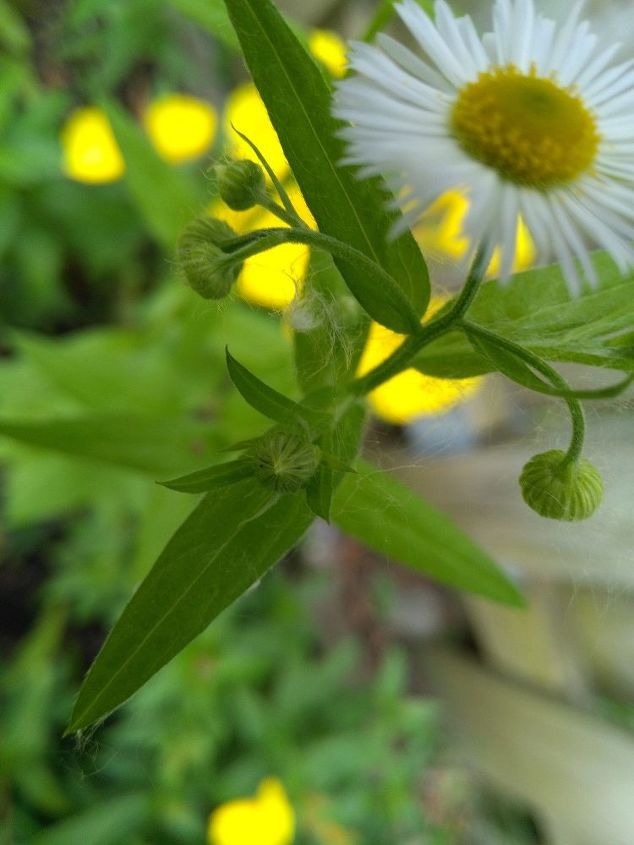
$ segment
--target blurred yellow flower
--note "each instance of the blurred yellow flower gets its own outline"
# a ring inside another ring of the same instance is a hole
[[[302,244],[285,244],[246,260],[236,284],[236,290],[241,297],[253,304],[273,309],[282,310],[290,305],[304,281],[308,268],[310,257],[310,249]],[[221,202],[210,207],[210,214],[225,221],[240,234],[260,228],[285,226],[282,222],[270,212],[260,208],[252,209],[246,212],[234,212]],[[297,186],[293,184],[287,190],[292,203],[305,221],[314,228],[314,221]]]
[[[234,158],[246,158],[257,161],[257,157],[248,144],[234,132],[233,126],[255,143],[277,176],[282,180],[288,175],[289,168],[277,135],[270,121],[265,105],[253,83],[247,83],[234,89],[226,100],[223,123],[228,145],[227,153]]]
[[[438,259],[448,258],[458,261],[465,257],[470,246],[469,241],[463,234],[463,223],[469,208],[469,200],[459,191],[447,191],[428,207],[416,228],[414,233],[425,254]],[[535,259],[535,248],[525,224],[520,218],[518,227],[515,259],[512,272],[518,272],[531,267]],[[498,248],[494,254],[487,271],[487,276],[494,277],[498,275],[500,266],[500,253]]]
[[[332,76],[336,78],[340,78],[346,73],[347,63],[346,47],[345,43],[337,33],[328,30],[316,29],[309,34],[308,45],[311,52],[316,58],[324,64]]]
[[[144,112],[143,121],[146,130],[158,153],[168,162],[176,164],[199,157],[208,150],[213,142],[216,133],[218,120],[216,112],[211,104],[188,95],[180,94],[170,94],[152,101]]]
[[[255,796],[231,801],[217,808],[210,816],[208,828],[208,845],[291,845],[295,831],[295,814],[281,782],[274,778],[266,778],[259,786]]]
[[[61,131],[60,138],[63,155],[63,169],[65,174],[76,181],[92,184],[102,184],[115,181],[121,177],[125,170],[125,164],[106,114],[98,107],[83,107],[74,111],[68,118]]]
[[[414,369],[408,369],[397,375],[370,393],[368,397],[371,406],[376,415],[389,423],[403,425],[420,416],[438,414],[446,412],[472,394],[477,388],[481,380],[477,378],[461,379],[441,379],[425,375]],[[404,336],[396,333],[376,323],[372,323],[367,343],[358,367],[358,375],[363,375],[385,360],[404,341]],[[443,305],[445,300],[439,297],[433,299],[426,316],[428,318]]]

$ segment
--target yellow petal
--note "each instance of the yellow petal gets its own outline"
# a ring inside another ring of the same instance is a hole
[[[476,378],[454,380],[434,378],[423,374],[414,369],[408,369],[397,375],[370,393],[368,397],[371,406],[377,416],[392,424],[407,424],[416,417],[444,413],[469,396],[477,389],[480,379]],[[374,322],[371,326],[367,343],[358,368],[358,375],[363,375],[385,360],[403,342],[404,337]],[[445,301],[438,297],[433,300],[427,315],[428,319]]]
[[[461,192],[453,190],[443,194],[427,208],[417,225],[414,233],[425,254],[440,260],[447,258],[458,261],[465,257],[470,247],[470,241],[464,234],[464,221],[469,209],[469,201]],[[515,257],[512,272],[518,272],[529,268],[534,263],[536,254],[533,242],[526,226],[521,218],[518,221]],[[494,278],[499,274],[500,264],[500,252],[498,248],[494,253],[486,275]]]
[[[63,154],[63,168],[66,175],[77,181],[92,184],[102,184],[115,181],[121,177],[125,170],[125,164],[106,114],[96,107],[84,107],[74,111],[67,120],[61,131],[60,138]]]
[[[150,103],[143,116],[143,123],[150,138],[157,151],[166,161],[176,164],[199,157],[209,149],[215,137],[218,121],[216,112],[212,105],[206,102],[184,94],[170,94],[157,99]]]
[[[346,46],[344,41],[337,33],[328,30],[316,29],[311,32],[309,36],[308,43],[309,48],[313,55],[326,66],[333,77],[340,78],[345,74],[347,66]]]
[[[518,222],[518,226],[516,240],[516,248],[514,260],[512,267],[512,272],[516,273],[530,268],[535,263],[536,253],[534,243],[526,226],[521,217]],[[487,275],[492,278],[496,278],[499,274],[501,257],[499,249],[496,249],[493,255],[487,271]]]
[[[464,219],[468,209],[468,201],[464,195],[457,191],[449,191],[443,194],[428,207],[422,216],[415,230],[415,235],[425,254],[435,258],[449,258],[460,260],[465,256],[469,248],[469,241],[462,233]]]
[[[265,106],[255,86],[250,82],[233,90],[226,102],[224,117],[224,129],[228,142],[228,153],[235,158],[246,158],[257,161],[257,157],[248,144],[237,135],[233,126],[255,143],[277,176],[282,179],[288,174],[289,168],[276,133],[271,123]]]
[[[208,842],[212,845],[266,845],[291,845],[295,831],[295,815],[282,784],[277,779],[269,778],[261,783],[255,797],[228,802],[215,810],[210,816],[208,830]]]

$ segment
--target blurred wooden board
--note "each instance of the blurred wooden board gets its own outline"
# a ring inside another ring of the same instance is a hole
[[[557,819],[560,840],[575,845],[631,845],[634,841],[634,738],[571,706],[531,688],[504,679],[470,661],[445,650],[437,650],[423,657],[424,668],[441,698],[456,735],[460,751],[499,788],[538,811],[546,820]]]

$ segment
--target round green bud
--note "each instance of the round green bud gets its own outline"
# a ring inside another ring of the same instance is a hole
[[[236,237],[236,233],[223,221],[210,217],[202,217],[194,220],[186,226],[180,238],[177,250],[179,262],[192,289],[205,299],[222,299],[228,295],[242,268],[242,263],[233,261],[231,256],[222,251],[222,244]]]
[[[565,452],[558,450],[551,450],[534,456],[528,461],[521,474],[519,481],[524,500],[531,508],[543,517],[564,521],[579,521],[589,518],[596,510],[602,501],[604,488],[601,476],[594,466],[586,459],[581,459],[575,462],[565,462]]]
[[[252,160],[244,159],[231,162],[225,165],[218,165],[217,170],[218,188],[220,196],[229,208],[236,211],[242,211],[247,210],[258,204],[266,189],[265,177],[262,168]]]
[[[316,471],[319,461],[319,450],[313,444],[299,436],[285,432],[278,431],[269,433],[247,451],[246,457],[253,462],[256,476],[261,483],[279,493],[294,493],[305,487]]]

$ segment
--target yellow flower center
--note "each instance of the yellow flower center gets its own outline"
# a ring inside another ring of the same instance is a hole
[[[595,117],[573,90],[559,87],[553,79],[538,77],[534,68],[526,75],[512,65],[480,74],[476,81],[467,85],[460,91],[451,115],[451,129],[456,139],[467,153],[497,171],[504,178],[515,183],[540,188],[571,182],[592,167],[599,147],[600,137]]]

